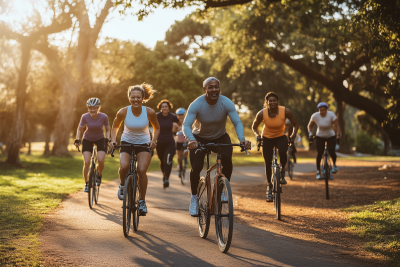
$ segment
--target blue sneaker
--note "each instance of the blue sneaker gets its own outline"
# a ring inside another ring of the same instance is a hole
[[[321,178],[322,180],[320,171],[317,171],[316,174],[316,178],[317,180],[321,180]]]
[[[142,216],[146,216],[147,212],[147,208],[146,203],[144,200],[139,200],[139,215]]]
[[[337,173],[338,171],[338,167],[335,165],[334,164],[332,171],[332,173]]]
[[[84,188],[84,192],[87,193],[89,192],[89,188],[87,183]]]

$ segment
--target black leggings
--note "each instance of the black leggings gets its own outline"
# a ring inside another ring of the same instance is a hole
[[[275,146],[278,150],[279,156],[280,158],[281,168],[284,169],[286,165],[287,161],[287,155],[286,155],[288,148],[288,140],[286,135],[274,138],[269,138],[263,137],[263,148],[262,150],[265,163],[265,171],[267,178],[268,183],[270,184],[271,182],[271,178],[272,174],[271,165],[273,157],[273,150]]]
[[[160,161],[160,168],[162,172],[165,179],[169,179],[170,174],[172,169],[172,164],[176,149],[175,146],[175,142],[169,142],[167,143],[158,143],[157,146],[157,154]]]
[[[192,168],[190,173],[191,189],[192,195],[197,194],[197,189],[200,178],[200,174],[203,168],[204,163],[204,159],[206,155],[206,151],[198,151],[196,155],[195,150],[190,150],[190,160]],[[222,147],[220,151],[221,158],[221,162],[223,167],[222,172],[229,181],[230,179],[233,167],[232,160],[233,147]],[[195,135],[194,136],[197,141],[205,144],[210,143],[214,143],[231,144],[231,140],[228,134],[226,133],[220,137],[216,139],[210,140],[205,139]],[[210,163],[211,165],[214,163]]]
[[[320,172],[320,165],[321,161],[324,151],[325,146],[325,142],[327,142],[327,147],[330,157],[331,157],[334,164],[335,166],[336,164],[336,155],[335,151],[336,141],[336,137],[334,136],[328,138],[324,138],[316,136],[316,146],[318,154],[316,160],[317,171],[318,169]]]

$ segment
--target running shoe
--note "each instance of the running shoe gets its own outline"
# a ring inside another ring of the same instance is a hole
[[[84,188],[84,192],[87,193],[89,192],[89,188],[87,183]]]
[[[317,171],[316,174],[316,178],[317,180],[321,180],[321,178],[322,180],[320,171]]]
[[[229,200],[228,201],[228,197],[225,192],[226,191],[222,191],[221,196],[221,201],[224,202],[228,202]]]
[[[118,198],[121,200],[123,200],[124,194],[124,187],[123,185],[119,185],[118,194]]]
[[[285,185],[287,184],[287,181],[285,179],[285,170],[283,169],[281,169],[280,176],[281,174],[281,179],[280,184]]]
[[[163,186],[164,188],[169,187],[169,180],[167,179],[166,178],[163,184]]]
[[[144,200],[139,200],[139,215],[142,216],[146,216],[147,212],[147,208],[146,203]]]
[[[102,179],[102,175],[100,176],[98,176],[96,180],[96,185],[99,186],[101,185]]]
[[[191,216],[198,216],[198,200],[197,195],[195,196],[192,195],[191,197],[189,209],[189,212]]]
[[[269,202],[273,202],[273,196],[272,191],[273,187],[271,183],[270,185],[268,185],[266,193],[267,198],[266,201]]]
[[[332,171],[332,173],[337,173],[338,171],[338,167],[335,165],[334,164]]]

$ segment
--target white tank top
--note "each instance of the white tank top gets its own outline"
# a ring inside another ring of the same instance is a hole
[[[148,127],[149,121],[147,115],[147,111],[146,107],[142,106],[142,111],[139,117],[134,116],[131,109],[129,105],[124,123],[124,129],[123,133],[121,137],[121,141],[124,141],[133,144],[142,144],[150,142],[150,133]]]

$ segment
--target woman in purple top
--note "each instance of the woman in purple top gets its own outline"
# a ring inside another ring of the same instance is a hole
[[[157,118],[160,126],[160,133],[157,142],[157,154],[160,161],[160,168],[163,174],[163,186],[164,188],[169,186],[169,178],[172,168],[172,164],[176,149],[175,145],[175,141],[173,135],[173,123],[175,122],[181,125],[181,123],[177,117],[177,116],[169,112],[173,107],[172,103],[169,100],[165,99],[160,101],[156,108],[160,110],[157,114]]]
[[[85,187],[84,192],[88,192],[88,172],[90,165],[90,161],[92,156],[93,146],[95,144],[97,148],[98,170],[98,178],[95,183],[101,184],[102,172],[104,168],[104,162],[106,151],[106,146],[109,142],[110,132],[110,127],[107,115],[100,112],[100,100],[97,98],[90,98],[87,102],[87,106],[89,112],[82,115],[77,131],[75,143],[74,144],[78,147],[82,143],[82,153],[84,161],[83,174],[86,183]],[[86,130],[84,133],[82,142],[81,141],[82,131],[86,125]],[[103,125],[106,130],[106,138],[104,138]]]

